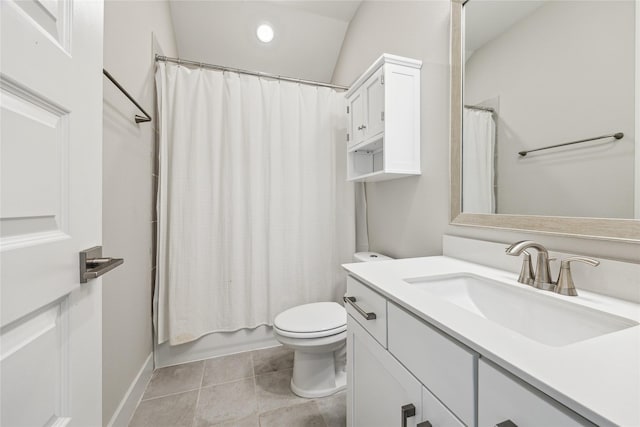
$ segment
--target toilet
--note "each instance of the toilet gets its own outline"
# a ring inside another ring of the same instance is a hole
[[[306,398],[315,398],[327,396],[338,392],[346,388],[346,333],[347,313],[343,306],[334,302],[318,302],[293,307],[277,315],[274,320],[273,332],[275,337],[281,344],[294,350],[294,360],[293,373],[290,385],[294,394]],[[354,262],[382,261],[392,258],[373,252],[360,252],[354,255]]]

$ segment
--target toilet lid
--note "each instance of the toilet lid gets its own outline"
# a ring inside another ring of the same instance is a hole
[[[313,333],[325,331],[331,331],[331,334],[337,333],[342,329],[346,328],[346,311],[344,307],[334,302],[321,302],[297,306],[280,313],[274,320],[274,325],[278,330],[296,333]]]

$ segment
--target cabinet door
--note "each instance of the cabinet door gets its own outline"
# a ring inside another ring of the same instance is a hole
[[[382,67],[377,71],[364,83],[363,88],[365,92],[364,98],[366,103],[365,116],[365,138],[369,138],[381,133],[384,129],[384,120],[383,116],[385,99],[384,98],[384,67]]]
[[[364,113],[365,108],[363,96],[365,92],[361,89],[360,89],[350,97],[348,101],[350,120],[350,138],[347,146],[353,146],[363,141],[365,137],[365,129],[366,129]]]
[[[584,426],[595,426],[590,422],[529,385],[494,366],[480,358],[478,383],[479,391],[478,426],[495,426],[508,420],[518,427],[559,426],[565,427]]]
[[[422,386],[417,380],[349,315],[347,340],[348,350],[347,360],[348,380],[348,394],[347,425],[353,427],[400,427],[404,425],[403,406],[414,405],[415,409],[415,415],[406,417],[406,426],[415,427],[417,422],[422,421]]]

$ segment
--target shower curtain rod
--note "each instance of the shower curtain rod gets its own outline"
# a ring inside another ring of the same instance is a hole
[[[253,76],[270,78],[279,80],[292,82],[309,85],[331,88],[339,90],[348,90],[349,87],[327,83],[282,76],[265,72],[253,71],[204,63],[195,61],[185,60],[178,58],[174,58],[158,55],[156,55],[155,60],[158,61],[175,63],[181,65],[188,65],[208,69],[223,71],[228,71],[241,74],[253,75]]]

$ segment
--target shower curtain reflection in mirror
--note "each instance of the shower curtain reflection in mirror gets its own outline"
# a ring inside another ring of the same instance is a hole
[[[495,183],[495,170],[494,166],[495,158],[496,133],[494,117],[491,111],[465,107],[463,121],[462,174],[462,186],[464,196],[462,210],[467,213],[496,213]]]
[[[346,182],[339,155],[344,150],[337,141],[344,141],[346,130],[343,94],[331,89],[212,70],[196,69],[159,62],[156,77],[160,121],[158,215],[158,251],[156,295],[158,341],[174,345],[191,341],[211,332],[228,332],[271,324],[276,314],[295,305],[320,301],[338,301],[344,290],[344,276],[340,264],[351,260],[354,247],[353,186]]]

